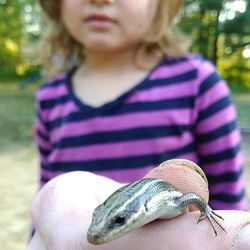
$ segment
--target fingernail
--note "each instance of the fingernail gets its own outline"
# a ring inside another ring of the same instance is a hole
[[[235,245],[236,245],[235,249],[240,250],[249,250],[250,248],[250,224],[248,224],[244,226],[239,232],[236,238]]]
[[[195,163],[189,160],[183,159],[171,159],[173,160],[168,160],[164,162],[161,164],[159,165],[168,165],[172,164],[177,165],[182,165],[186,167],[190,168],[200,175],[205,182],[208,183],[206,176],[202,169]]]

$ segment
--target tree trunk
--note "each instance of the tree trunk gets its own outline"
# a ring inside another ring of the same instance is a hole
[[[203,56],[207,58],[208,55],[207,54],[208,43],[207,36],[207,28],[204,23],[204,19],[206,15],[206,10],[203,8],[201,8],[200,11],[200,23],[202,24],[202,28],[199,29],[199,36],[198,41],[199,47],[199,51]]]
[[[214,32],[215,33],[214,36],[213,49],[212,60],[215,65],[217,65],[218,57],[218,44],[219,34],[220,36],[219,31],[219,21],[220,11],[219,9],[216,13],[215,23],[214,28],[215,29]]]

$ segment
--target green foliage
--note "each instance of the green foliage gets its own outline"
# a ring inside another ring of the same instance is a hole
[[[238,84],[250,88],[250,57],[247,56],[243,57],[244,52],[245,50],[250,51],[250,5],[249,0],[201,0],[191,1],[186,1],[186,4],[180,24],[183,30],[192,35],[193,41],[193,45],[192,50],[201,54],[218,66],[219,70],[223,76],[231,85]],[[242,5],[242,9],[237,9],[238,5]],[[230,8],[230,4],[234,4],[234,8]],[[244,5],[246,8],[243,10]]]
[[[250,24],[249,26],[250,20],[250,7],[249,7],[244,14],[236,13],[236,15],[234,19],[230,20],[228,20],[224,23],[223,28],[224,33],[228,34],[229,35],[236,34],[242,36],[249,36],[250,34]]]
[[[30,34],[27,30],[30,11],[32,10],[32,6],[35,1],[33,0],[0,0],[0,70],[1,80],[10,79],[10,80],[15,79],[18,77],[24,77],[31,69],[31,71],[35,69],[33,65],[29,64],[23,53],[23,48],[29,44],[30,40]]]
[[[200,9],[201,9],[209,11],[220,11],[223,7],[223,1],[219,0],[199,0],[198,3],[199,1]]]
[[[23,19],[22,19],[20,10],[21,6],[19,1],[15,2],[15,7],[13,4],[14,1],[0,1],[0,14],[1,18],[0,25],[1,34],[0,45],[1,50],[0,51],[0,66],[7,66],[11,62],[16,63],[20,61],[20,53],[17,53],[19,50],[21,44],[22,34]]]

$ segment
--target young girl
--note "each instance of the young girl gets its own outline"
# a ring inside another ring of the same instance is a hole
[[[65,172],[80,170],[89,171],[112,178],[121,182],[130,182],[142,177],[151,169],[167,159],[182,158],[192,160],[202,167],[209,180],[210,204],[214,209],[246,209],[247,204],[244,191],[243,162],[240,146],[240,137],[236,122],[236,115],[226,83],[220,78],[213,65],[198,55],[187,54],[188,40],[176,34],[173,28],[175,18],[181,6],[181,0],[70,0],[55,1],[39,0],[48,17],[48,23],[45,27],[46,32],[43,37],[43,53],[46,73],[56,75],[40,88],[37,94],[38,117],[37,122],[37,141],[41,156],[41,181],[42,185],[54,177]]]

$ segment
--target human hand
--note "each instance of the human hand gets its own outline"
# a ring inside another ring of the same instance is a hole
[[[102,177],[86,172],[75,172],[60,176],[51,181],[39,192],[34,201],[32,208],[32,215],[37,231],[34,237],[28,246],[28,250],[52,249],[69,250],[96,249],[97,247],[88,243],[86,239],[87,231],[91,221],[92,213],[95,207],[101,203],[112,193],[122,185],[107,178]],[[233,211],[221,211],[217,212],[226,220],[222,223],[227,230],[227,234],[218,229],[218,237],[215,237],[213,232],[209,223],[205,220],[197,225],[197,221],[200,213],[196,211],[170,220],[160,220],[153,222],[126,235],[112,242],[99,246],[99,250],[113,249],[126,250],[171,249],[250,249],[250,214],[245,212]],[[180,162],[170,162],[152,170],[146,177],[153,177],[166,180],[178,187],[183,192],[195,191],[206,200],[208,199],[208,193],[207,184],[201,173],[199,174],[191,168]],[[243,232],[237,237],[241,228],[249,223],[246,233]],[[237,240],[241,239],[242,243]]]

